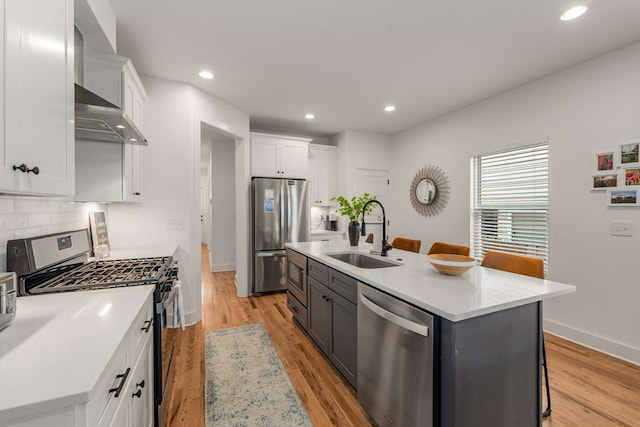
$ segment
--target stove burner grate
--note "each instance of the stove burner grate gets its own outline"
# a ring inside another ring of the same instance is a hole
[[[104,288],[122,286],[159,283],[172,263],[172,257],[157,257],[153,258],[143,258],[116,260],[103,260],[86,263],[77,268],[62,274],[48,281],[30,289],[30,293],[44,293],[79,289],[98,288]]]

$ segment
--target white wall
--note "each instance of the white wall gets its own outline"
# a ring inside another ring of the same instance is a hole
[[[356,188],[357,169],[391,170],[392,165],[392,136],[368,132],[348,130],[337,135],[331,140],[332,144],[337,146],[336,157],[336,190],[338,195],[342,195],[350,199],[354,195],[360,196],[360,194],[355,194]],[[339,216],[339,230],[347,230],[348,218]],[[378,232],[374,225],[366,227],[368,231]],[[387,213],[388,207],[384,206]]]
[[[232,270],[236,269],[235,254],[235,242],[236,220],[235,205],[236,201],[234,184],[235,178],[235,143],[223,140],[213,140],[211,145],[212,149],[211,154],[212,166],[211,181],[212,197],[213,201],[212,206],[211,225],[212,233],[210,247],[211,271],[221,271]]]
[[[248,139],[248,116],[225,103],[189,85],[143,76],[143,82],[149,96],[144,109],[145,136],[150,140],[143,157],[143,204],[118,203],[109,205],[110,239],[114,247],[157,245],[177,245],[179,249],[180,272],[184,285],[184,298],[187,323],[194,323],[201,318],[201,286],[200,221],[200,164],[201,122],[205,122],[230,135]],[[248,248],[246,244],[246,225],[248,221],[248,180],[237,179],[238,185],[237,190],[245,193],[246,201],[240,201],[238,221],[245,226],[237,233],[239,239],[245,239],[238,246],[238,278],[239,288],[248,289],[247,270]],[[244,153],[245,144],[236,142],[236,159],[241,162],[249,160],[248,149]],[[167,231],[167,219],[179,219],[184,220],[184,230]],[[248,167],[235,170],[239,173],[248,172]]]
[[[620,143],[640,140],[640,42],[627,47],[405,131],[394,136],[390,216],[400,234],[422,239],[425,252],[437,239],[469,245],[470,211],[470,159],[473,155],[544,137],[549,137],[550,155],[549,279],[577,285],[577,293],[544,302],[546,330],[640,364],[640,334],[636,331],[640,321],[640,283],[635,266],[640,245],[640,208],[618,208],[606,207],[606,193],[590,191],[589,185],[594,169],[594,154],[602,149],[616,149]],[[422,167],[432,164],[443,169],[451,181],[451,198],[445,209],[436,217],[421,217],[411,206],[407,192],[413,176]],[[631,220],[636,234],[632,238],[609,236],[610,220]]]

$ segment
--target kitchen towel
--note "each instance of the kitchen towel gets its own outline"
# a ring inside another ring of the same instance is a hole
[[[176,292],[176,297],[174,300],[173,326],[174,327],[180,326],[183,331],[186,327],[185,322],[184,308],[183,297],[181,287],[181,281],[176,280],[173,287]]]

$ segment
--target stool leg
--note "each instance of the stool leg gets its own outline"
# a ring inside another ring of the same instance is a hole
[[[546,390],[547,404],[547,408],[543,411],[542,416],[544,418],[551,416],[551,399],[550,394],[549,381],[547,367],[546,353],[544,341],[544,336],[543,338],[542,352],[543,358],[543,364],[545,379]]]

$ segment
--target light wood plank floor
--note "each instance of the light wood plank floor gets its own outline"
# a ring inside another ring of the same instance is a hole
[[[368,418],[358,403],[355,395],[299,328],[293,325],[284,294],[265,295],[260,297],[237,298],[233,272],[212,273],[208,271],[207,248],[202,246],[202,304],[203,320],[179,333],[176,352],[176,381],[169,402],[170,417],[167,427],[191,427],[204,426],[204,347],[205,331],[237,326],[257,322],[263,323],[315,426],[369,426]],[[552,416],[543,421],[543,427],[598,426],[640,426],[640,367],[619,360],[548,334],[545,336],[552,395]]]

